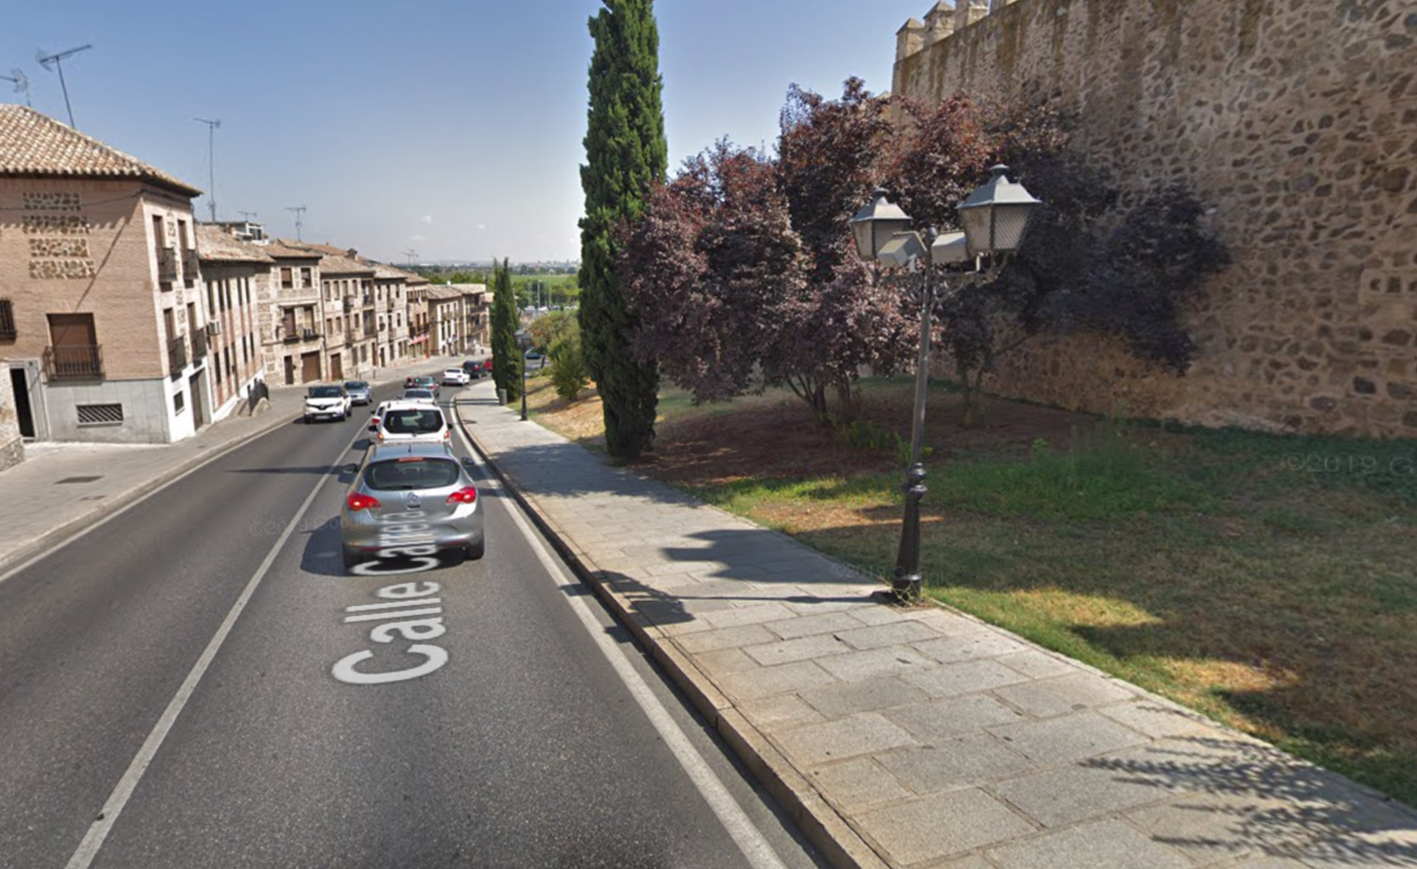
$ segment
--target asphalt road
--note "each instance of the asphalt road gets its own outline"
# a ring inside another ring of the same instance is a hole
[[[484,488],[488,544],[486,558],[402,576],[350,577],[341,570],[336,519],[346,480],[339,466],[358,459],[363,411],[352,422],[283,426],[176,482],[0,584],[0,867],[49,867],[560,867],[806,867],[823,865],[634,645],[536,537],[493,481]],[[446,632],[420,641],[377,642],[378,630],[397,594],[413,595]],[[352,684],[334,676],[341,659],[356,673],[432,671],[383,684]]]

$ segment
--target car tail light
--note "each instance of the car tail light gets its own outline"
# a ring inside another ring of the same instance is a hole
[[[450,440],[450,429],[445,428],[443,438],[446,440]]]
[[[468,486],[449,495],[446,501],[447,504],[459,503],[464,504],[472,504],[476,502],[477,494],[475,487]]]
[[[347,498],[347,504],[351,510],[357,511],[380,507],[379,501],[372,497],[357,493],[352,493]]]

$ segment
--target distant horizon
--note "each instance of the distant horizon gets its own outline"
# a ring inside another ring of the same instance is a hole
[[[27,79],[23,93],[0,79],[0,102],[25,104],[200,190],[193,213],[229,221],[255,214],[273,236],[336,239],[382,261],[490,262],[495,254],[524,262],[564,261],[579,257],[589,66],[594,47],[587,22],[605,8],[602,0],[568,0],[553,5],[431,1],[413,7],[397,4],[288,3],[275,18],[242,6],[146,0],[138,4],[69,0],[60,13],[52,3],[11,4],[0,32],[0,75],[19,68]],[[742,145],[771,149],[791,84],[834,98],[851,75],[863,78],[874,93],[890,90],[899,26],[930,11],[933,0],[821,0],[772,3],[720,0],[714,3],[655,3],[669,173],[725,136]],[[92,45],[62,65],[64,77],[33,60],[36,51]],[[488,70],[516,70],[514,75],[491,87]]]

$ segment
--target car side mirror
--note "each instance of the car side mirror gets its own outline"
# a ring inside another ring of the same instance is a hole
[[[340,470],[341,473],[350,474],[357,473],[359,469],[358,463],[349,463],[342,466]]]
[[[377,423],[371,423],[368,427],[367,431],[373,432],[377,431],[378,426]]]

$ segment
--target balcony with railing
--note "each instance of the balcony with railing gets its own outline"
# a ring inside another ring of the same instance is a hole
[[[192,351],[192,356],[194,360],[202,359],[208,354],[208,338],[206,329],[199,329],[191,333]]]
[[[176,249],[172,247],[161,247],[158,252],[158,274],[160,282],[171,282],[176,280],[178,275],[177,254]]]
[[[187,345],[185,339],[179,336],[168,340],[168,356],[170,371],[174,374],[181,372],[187,366]]]
[[[103,375],[101,345],[62,345],[45,347],[43,355],[43,362],[46,375],[49,380],[100,379]]]
[[[189,286],[196,281],[199,275],[199,257],[196,248],[183,249],[182,256],[182,267],[185,281]]]

